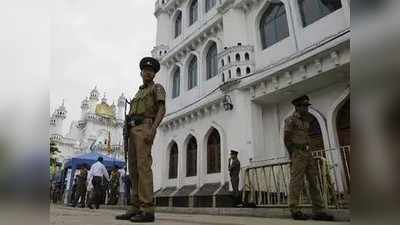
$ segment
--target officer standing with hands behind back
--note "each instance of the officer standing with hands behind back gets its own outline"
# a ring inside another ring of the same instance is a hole
[[[285,145],[288,151],[291,162],[289,193],[289,206],[293,219],[298,220],[305,220],[309,219],[309,216],[301,212],[298,206],[299,202],[300,194],[304,187],[304,176],[306,176],[309,186],[312,203],[313,215],[312,219],[317,220],[325,220],[329,221],[333,220],[334,217],[324,212],[324,205],[322,200],[317,182],[318,170],[310,148],[310,125],[313,117],[308,111],[309,105],[310,105],[308,96],[305,95],[293,100],[292,103],[295,107],[295,112],[285,120],[284,135],[284,139]]]
[[[153,175],[151,167],[152,163],[151,149],[157,129],[165,114],[165,90],[162,85],[153,82],[156,73],[160,70],[160,65],[158,61],[151,57],[145,57],[140,62],[141,75],[143,82],[131,103],[131,105],[127,120],[129,140],[128,145],[128,153],[129,175],[132,183],[131,202],[126,213],[116,217],[117,220],[129,220],[133,222],[151,222],[155,221],[153,199]]]

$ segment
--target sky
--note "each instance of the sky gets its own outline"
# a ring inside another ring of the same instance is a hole
[[[64,132],[68,129],[71,121],[80,119],[80,103],[96,85],[101,94],[100,99],[106,94],[109,104],[117,100],[121,93],[130,98],[134,95],[142,81],[140,77],[139,62],[142,57],[151,55],[151,50],[155,46],[156,28],[156,19],[154,15],[155,0],[120,0],[116,1],[104,0],[60,0],[55,2],[51,22],[51,45],[50,114],[65,100],[65,105],[68,112],[64,125]]]

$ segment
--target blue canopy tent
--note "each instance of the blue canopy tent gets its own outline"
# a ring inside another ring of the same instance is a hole
[[[73,157],[72,158],[67,160],[64,164],[64,169],[71,169],[71,173],[70,184],[71,186],[74,178],[75,171],[80,165],[85,164],[89,165],[90,166],[96,162],[99,157],[103,157],[103,162],[102,162],[108,170],[113,168],[116,165],[122,168],[125,166],[125,162],[99,153],[97,152],[92,152]],[[71,187],[67,187],[68,190]]]

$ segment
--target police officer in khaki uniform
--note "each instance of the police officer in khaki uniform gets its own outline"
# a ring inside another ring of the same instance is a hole
[[[237,154],[238,156],[238,151],[232,150],[230,152],[230,156],[228,166],[233,192],[233,206],[237,207],[238,206],[241,204],[239,188],[239,176],[241,165],[240,167],[240,162],[238,159]]]
[[[80,203],[80,207],[83,208],[85,207],[85,203],[87,188],[87,176],[88,174],[87,165],[84,164],[80,166],[80,173],[77,177],[77,191],[75,195],[74,204],[73,202],[73,207],[76,207],[78,203],[79,199],[81,199]]]
[[[118,170],[120,168],[116,165],[115,165],[111,173],[110,186],[110,193],[108,205],[115,205],[118,203],[119,195],[119,194],[120,174]]]
[[[285,120],[284,135],[284,141],[291,160],[291,172],[289,191],[289,206],[293,219],[298,220],[305,220],[309,219],[309,216],[301,212],[298,206],[301,191],[304,189],[304,176],[306,176],[309,186],[313,209],[313,219],[318,220],[333,220],[333,217],[324,212],[324,207],[317,181],[317,169],[316,162],[313,158],[312,153],[309,147],[310,141],[310,124],[312,120],[312,115],[308,112],[309,102],[309,97],[305,95],[293,100],[292,103],[295,107],[295,112]]]
[[[129,148],[128,155],[129,173],[132,184],[131,203],[126,213],[116,217],[116,219],[123,220],[130,220],[133,222],[154,222],[153,189],[153,175],[151,167],[152,163],[151,149],[157,128],[165,114],[165,91],[162,85],[154,83],[153,79],[160,68],[160,64],[156,59],[149,57],[144,57],[140,63],[141,75],[143,82],[131,103],[131,107],[128,115],[129,133]]]

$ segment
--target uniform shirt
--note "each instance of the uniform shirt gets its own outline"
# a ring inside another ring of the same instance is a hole
[[[100,162],[95,162],[91,167],[89,173],[91,177],[96,176],[102,177],[104,176],[109,182],[110,178],[109,175],[104,165]]]
[[[162,85],[153,83],[146,85],[140,85],[139,90],[132,101],[130,110],[129,115],[142,116],[146,118],[155,118],[156,115],[159,109],[159,102],[165,102],[165,94],[166,96],[165,90]]]
[[[289,116],[285,121],[285,125],[284,130],[286,132],[290,132],[291,134],[291,142],[294,144],[309,144],[310,142],[309,136],[310,128],[311,116],[307,115],[303,117],[297,112],[294,112],[293,115]]]
[[[87,176],[87,170],[85,169],[81,169],[79,175],[77,175],[77,183],[79,187],[86,186]]]
[[[236,158],[231,160],[230,161],[229,169],[230,175],[231,177],[235,177],[239,176],[240,168],[240,160],[239,162],[238,158]]]

